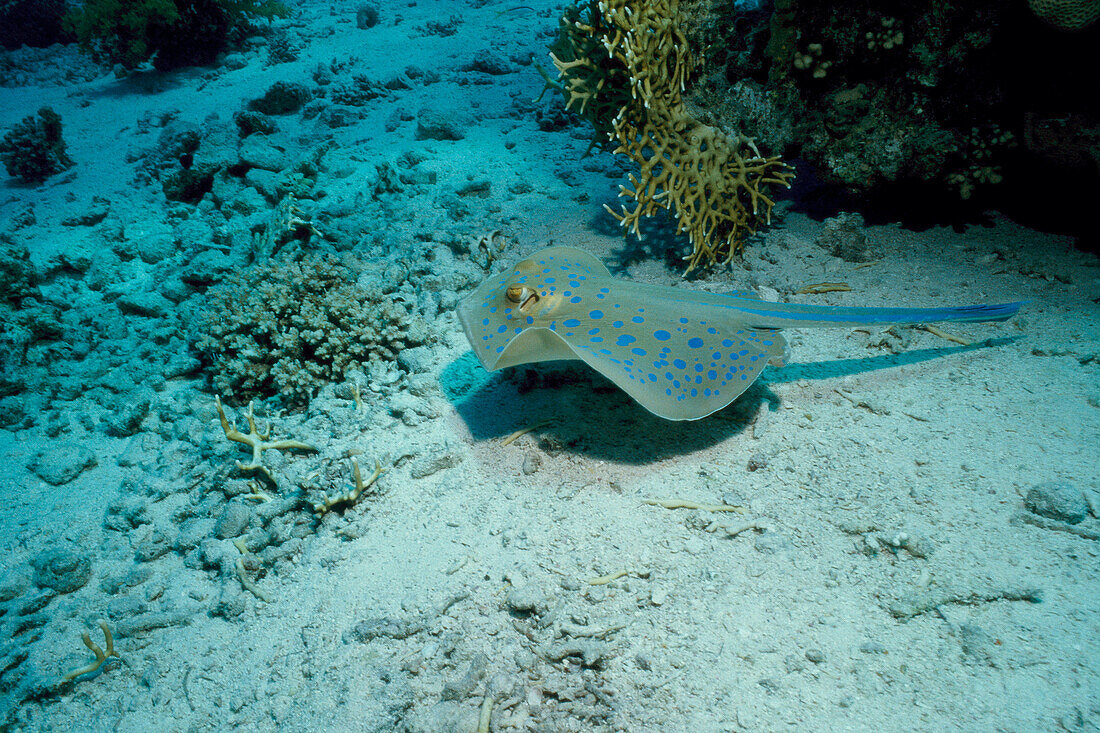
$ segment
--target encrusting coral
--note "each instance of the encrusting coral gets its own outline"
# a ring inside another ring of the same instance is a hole
[[[688,109],[682,96],[696,68],[686,35],[679,25],[679,0],[604,0],[590,3],[586,14],[574,8],[562,20],[561,36],[551,56],[562,80],[558,87],[566,98],[566,107],[585,115],[598,131],[617,144],[615,152],[627,155],[638,167],[638,173],[629,177],[631,188],[622,185],[620,195],[635,199],[634,208],[608,211],[637,236],[640,219],[666,209],[678,217],[677,233],[687,233],[693,246],[686,269],[728,261],[743,248],[744,238],[769,221],[774,202],[767,193],[768,186],[788,186],[795,173],[778,156],[764,157],[750,138],[702,123]]]

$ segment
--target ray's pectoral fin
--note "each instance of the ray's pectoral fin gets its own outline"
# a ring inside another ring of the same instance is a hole
[[[750,332],[723,337],[706,346],[678,353],[658,351],[658,358],[649,362],[640,360],[630,351],[617,352],[609,349],[596,349],[586,344],[575,344],[571,347],[578,357],[609,379],[649,411],[663,418],[673,420],[695,420],[711,414],[727,406],[750,387],[769,363],[781,365],[786,343],[780,335],[769,332]],[[762,340],[768,340],[773,346],[762,346]]]

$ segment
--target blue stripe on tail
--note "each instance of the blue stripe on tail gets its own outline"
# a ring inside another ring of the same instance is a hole
[[[913,324],[952,321],[957,322],[989,322],[1004,321],[1016,314],[1027,301],[1012,303],[931,308],[882,308],[838,307],[802,304],[770,303],[739,298],[734,308],[746,317],[747,326],[758,328],[792,328],[822,326],[854,326],[876,324]]]

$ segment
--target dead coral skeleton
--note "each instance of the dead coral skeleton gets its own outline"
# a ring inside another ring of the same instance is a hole
[[[269,441],[271,430],[270,424],[267,431],[262,433],[258,430],[253,411],[253,402],[249,402],[247,417],[249,430],[247,434],[240,432],[227,416],[218,395],[215,400],[222,428],[227,439],[252,447],[252,460],[247,464],[237,461],[237,468],[243,472],[254,473],[262,477],[272,485],[277,484],[270,470],[261,464],[263,451],[268,449],[316,452],[317,448],[309,444],[294,440],[285,440]]]
[[[668,509],[689,509],[710,512],[732,512],[743,513],[747,510],[743,507],[733,505],[719,504],[715,505],[709,504],[704,504],[684,499],[647,499],[642,501],[643,504],[662,507]]]
[[[267,603],[271,603],[271,597],[265,592],[253,581],[248,577],[243,558],[239,557],[235,560],[234,569],[243,588],[260,600]]]
[[[286,245],[291,242],[308,243],[313,236],[321,237],[320,233],[297,204],[297,198],[289,192],[280,200],[267,224],[258,232],[253,235],[253,251],[256,261],[266,261],[275,255]]]
[[[497,229],[483,234],[477,238],[475,244],[476,248],[485,259],[485,269],[489,269],[499,253],[503,250],[507,243],[502,230]]]
[[[70,671],[61,678],[61,684],[66,683],[84,675],[93,673],[100,669],[111,657],[121,659],[120,655],[115,651],[113,637],[105,620],[100,620],[98,624],[104,635],[106,647],[106,652],[97,644],[91,641],[90,634],[86,631],[82,632],[82,640],[84,644],[95,656],[95,661],[83,667]]]
[[[244,498],[261,503],[268,503],[272,501],[273,497],[261,488],[259,482],[250,479],[248,486],[250,493],[244,496]]]
[[[820,283],[815,283],[804,286],[795,291],[795,294],[822,294],[832,292],[850,292],[852,289],[848,284],[839,282],[822,282]]]
[[[313,509],[318,516],[323,516],[337,507],[343,505],[349,506],[356,503],[365,490],[371,487],[375,482],[385,471],[376,459],[373,474],[364,482],[357,459],[353,456],[351,460],[355,487],[334,497],[327,496],[319,503],[313,504]]]

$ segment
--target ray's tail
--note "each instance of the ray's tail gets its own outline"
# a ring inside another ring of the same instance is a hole
[[[992,322],[1008,320],[1028,301],[1000,304],[923,308],[838,307],[802,304],[775,303],[735,297],[737,303],[733,307],[744,316],[746,324],[753,328],[768,329],[817,327],[853,327],[863,325],[885,325],[916,324],[951,321],[958,322]]]

